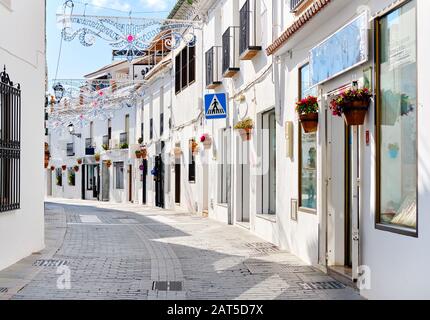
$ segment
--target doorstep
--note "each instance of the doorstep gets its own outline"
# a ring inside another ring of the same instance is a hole
[[[345,285],[356,290],[358,290],[356,283],[352,280],[352,269],[348,267],[344,266],[331,266],[327,267],[327,274],[331,277]]]

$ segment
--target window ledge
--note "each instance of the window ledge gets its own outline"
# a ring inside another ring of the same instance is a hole
[[[273,223],[277,223],[277,218],[276,214],[272,215],[264,214],[257,214],[256,217]]]
[[[299,207],[298,210],[299,213],[309,214],[313,215],[317,215],[317,210],[307,208],[303,207]]]
[[[416,238],[418,238],[418,231],[414,231],[414,230],[399,226],[391,225],[387,225],[379,223],[378,222],[375,226],[376,229],[382,231],[388,232],[405,236]]]

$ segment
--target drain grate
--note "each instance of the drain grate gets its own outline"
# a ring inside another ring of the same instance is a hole
[[[161,291],[172,291],[177,292],[182,291],[183,286],[182,282],[174,281],[155,281],[154,283],[153,281],[153,285],[152,289],[154,290]]]
[[[0,294],[7,293],[8,292],[8,288],[2,287],[0,287]]]
[[[304,290],[335,290],[346,289],[345,285],[341,284],[340,282],[334,281],[328,281],[324,282],[302,282],[297,284]]]
[[[65,260],[58,260],[40,259],[42,260],[38,260],[33,263],[33,266],[40,267],[58,267],[62,266],[67,265],[67,261]]]
[[[266,242],[259,242],[255,243],[246,243],[245,246],[250,249],[252,249],[255,255],[269,255],[275,253],[279,253],[280,249],[274,245]]]

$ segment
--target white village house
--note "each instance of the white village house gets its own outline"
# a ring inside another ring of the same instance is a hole
[[[44,190],[35,186],[43,184],[43,151],[44,140],[43,113],[46,85],[45,50],[45,0],[28,1],[20,0],[0,0],[0,27],[2,31],[0,38],[0,106],[1,110],[0,131],[0,270],[5,268],[30,255],[44,249]],[[32,183],[25,183],[31,177]]]

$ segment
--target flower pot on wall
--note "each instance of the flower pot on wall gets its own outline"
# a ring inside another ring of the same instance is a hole
[[[252,138],[252,133],[253,129],[252,128],[248,128],[246,129],[239,129],[239,134],[243,141],[250,141]]]
[[[317,132],[318,128],[318,113],[316,112],[314,113],[300,114],[299,116],[302,127],[305,133],[310,133]]]
[[[346,105],[344,107],[343,112],[343,116],[346,123],[346,124],[350,126],[363,125],[365,121],[366,114],[368,110],[369,106],[369,102],[367,101],[353,101]]]
[[[212,145],[212,139],[209,134],[204,134],[200,139],[200,141],[203,145],[205,149],[210,149]]]
[[[67,167],[66,165],[63,165],[62,168],[63,171],[66,171]]]

